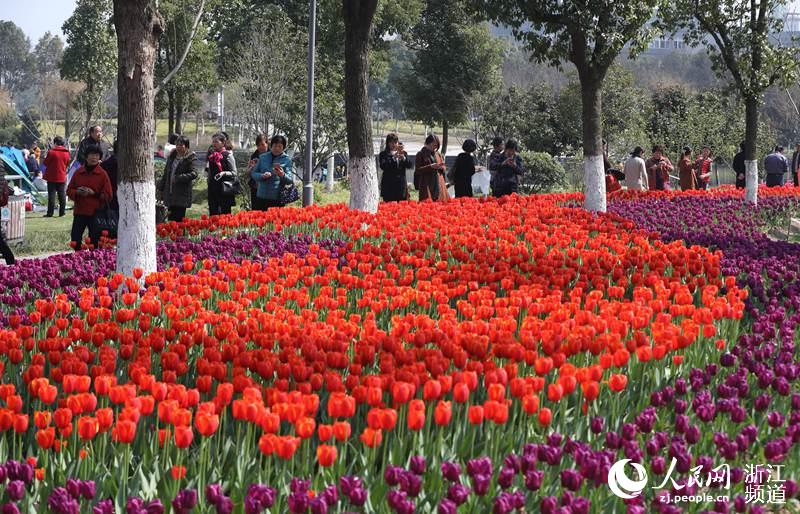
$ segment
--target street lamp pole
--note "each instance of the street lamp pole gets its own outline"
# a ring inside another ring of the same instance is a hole
[[[313,182],[312,178],[313,166],[313,131],[314,109],[314,85],[315,51],[316,11],[316,0],[309,0],[310,4],[308,54],[307,103],[306,132],[305,165],[304,164],[303,190],[302,201],[304,207],[313,205]]]

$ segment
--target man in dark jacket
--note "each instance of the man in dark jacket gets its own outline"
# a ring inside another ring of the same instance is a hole
[[[48,209],[45,217],[53,217],[55,208],[56,195],[58,197],[59,205],[59,216],[63,217],[65,215],[66,201],[66,189],[67,169],[70,158],[70,152],[65,148],[63,138],[56,136],[53,141],[55,146],[50,149],[44,159],[45,168],[44,179],[47,183],[48,197]]]
[[[735,155],[732,164],[732,168],[736,177],[736,189],[744,189],[746,185],[746,177],[745,154],[745,142],[741,142],[739,147],[740,151]]]
[[[783,186],[785,178],[784,174],[788,171],[789,165],[788,161],[783,154],[784,148],[781,146],[776,146],[774,152],[766,156],[764,160],[764,166],[766,174],[766,187],[774,187]]]
[[[86,153],[88,148],[94,146],[99,148],[101,152],[101,161],[104,161],[111,156],[110,147],[106,142],[102,140],[103,134],[102,126],[97,125],[90,128],[89,135],[80,142],[78,148],[76,155],[76,160],[82,165],[86,165]]]

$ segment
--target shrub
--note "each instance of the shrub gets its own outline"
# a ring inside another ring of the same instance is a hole
[[[567,185],[566,172],[562,165],[553,157],[547,153],[533,152],[524,152],[520,154],[523,161],[526,171],[521,180],[519,190],[523,194],[535,194],[552,192],[564,190]]]

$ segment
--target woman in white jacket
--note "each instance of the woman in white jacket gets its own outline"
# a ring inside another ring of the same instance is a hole
[[[628,190],[634,190],[643,191],[648,190],[648,180],[645,162],[641,156],[644,151],[643,148],[637,146],[633,151],[630,158],[626,162],[624,167],[625,183]]]

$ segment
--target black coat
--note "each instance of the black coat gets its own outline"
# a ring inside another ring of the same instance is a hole
[[[218,205],[224,207],[231,207],[236,205],[235,199],[235,195],[224,194],[223,189],[222,180],[216,180],[215,176],[220,172],[216,164],[209,161],[207,170],[208,172],[208,191],[209,199],[215,199]],[[221,167],[227,181],[231,182],[238,181],[238,176],[236,172],[236,166],[234,158],[231,152],[223,149],[222,154],[223,158],[220,162]],[[211,157],[213,150],[208,153],[209,158]]]
[[[76,160],[82,165],[86,165],[86,152],[90,146],[98,146],[102,153],[101,157],[101,161],[106,161],[111,155],[111,146],[106,141],[102,140],[98,143],[88,135],[79,144],[76,154]]]
[[[473,197],[472,178],[475,173],[475,159],[473,155],[465,152],[459,154],[456,160],[453,171],[455,194],[456,197]]]
[[[518,192],[519,178],[526,173],[520,155],[515,155],[513,160],[514,164],[512,165],[505,164],[505,159],[501,162],[493,180],[492,189],[492,196],[499,197]]]
[[[735,155],[732,164],[732,168],[734,172],[736,177],[735,182],[737,188],[741,189],[745,188],[746,182],[746,176],[745,178],[746,171],[745,160],[745,156],[743,150]]]
[[[189,152],[178,164],[173,175],[172,168],[173,164],[177,157],[177,151],[173,150],[167,159],[164,173],[158,185],[158,191],[161,193],[163,200],[168,207],[181,207],[188,208],[192,206],[192,190],[193,182],[197,179],[198,175],[194,167],[196,160],[196,156],[193,152]]]
[[[412,168],[414,163],[405,155],[398,159],[393,156],[390,151],[384,150],[379,155],[379,163],[380,167],[383,172],[381,180],[381,195],[384,201],[388,202],[393,201],[401,201],[409,199],[409,195],[406,174],[406,170]]]

